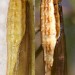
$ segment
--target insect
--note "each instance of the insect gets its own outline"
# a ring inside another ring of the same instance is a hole
[[[59,38],[60,34],[60,21],[58,7],[58,2],[55,2],[59,0],[42,0],[41,3],[41,27],[42,41],[42,45],[44,50],[44,54],[45,68],[45,75],[50,75],[50,71],[53,64],[53,58],[55,46],[58,38]]]

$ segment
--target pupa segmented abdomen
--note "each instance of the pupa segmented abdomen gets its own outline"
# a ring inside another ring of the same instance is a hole
[[[47,72],[49,68],[50,71],[50,69],[53,64],[53,59],[54,51],[57,39],[57,33],[56,24],[57,26],[55,14],[54,9],[55,11],[54,6],[53,2],[54,4],[53,0],[42,0],[41,5],[41,27],[42,41],[42,45],[44,50],[44,54],[45,68],[46,73]]]

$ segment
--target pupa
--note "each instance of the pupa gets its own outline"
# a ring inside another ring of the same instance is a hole
[[[55,46],[56,46],[57,39],[59,38],[60,34],[60,20],[58,6],[58,0],[41,0],[41,5],[40,9],[41,15],[41,22],[40,20],[41,24],[41,33],[42,37],[41,35],[42,39],[42,46],[44,50],[44,54],[45,68],[45,75],[50,75],[50,71],[52,66],[53,66],[53,62],[54,58],[53,60]]]

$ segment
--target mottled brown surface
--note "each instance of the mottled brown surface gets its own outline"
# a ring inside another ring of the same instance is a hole
[[[52,70],[52,75],[67,75],[67,61],[66,48],[65,37],[64,30],[64,26],[62,16],[63,18],[62,12],[60,9],[61,19],[61,34],[58,39],[57,45],[56,46],[55,50],[54,54],[55,52],[54,57],[54,62]],[[42,55],[41,57],[42,53],[43,55],[43,50],[41,55],[41,51],[42,48],[38,48],[41,49],[39,50],[35,53],[38,53],[36,59],[36,75],[44,75],[44,69],[41,68],[44,66],[44,61],[43,63],[39,62],[41,59],[43,61]],[[39,41],[36,40],[37,44],[37,46],[40,40],[38,38]],[[36,26],[40,26],[38,25],[36,24]],[[37,16],[39,15],[37,14],[36,14]],[[37,35],[36,37],[38,37]],[[39,69],[40,67],[40,71]],[[39,12],[39,11],[38,10],[38,12]],[[40,34],[39,35],[40,37]],[[39,46],[38,45],[38,47],[39,47]],[[38,59],[37,60],[37,58],[38,58]],[[37,64],[37,62],[38,62],[38,63]],[[43,65],[42,66],[42,64],[43,64]]]

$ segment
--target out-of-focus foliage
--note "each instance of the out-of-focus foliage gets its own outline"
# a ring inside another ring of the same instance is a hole
[[[73,11],[67,15],[64,15],[64,27],[65,25],[64,29],[65,27],[66,40],[67,54],[67,56],[68,60],[67,58],[68,62],[68,72],[70,72],[69,75],[74,75],[75,74],[71,71],[74,70],[74,69],[75,68],[71,67],[75,65],[74,62],[75,64],[75,59],[74,54],[75,56],[74,52],[75,54],[75,12]],[[72,74],[72,73],[73,73],[74,74]]]
[[[71,4],[74,8],[75,6],[75,0],[68,0]]]
[[[70,60],[72,60],[71,57],[72,59],[73,55],[74,52],[72,52],[75,48],[75,42],[74,44],[75,40],[74,42],[75,36],[75,15],[72,11],[70,15],[64,16],[64,20],[65,28],[66,37],[67,45],[67,51],[69,52],[69,56],[68,54]],[[72,55],[70,55],[71,53]],[[72,62],[73,61],[71,61],[71,62]]]
[[[69,7],[66,5],[66,6],[63,6],[63,9],[65,13],[64,13],[64,16],[63,16],[64,17],[64,25],[65,27],[64,28],[65,28],[65,34],[66,34],[66,47],[67,47],[67,58],[69,58],[67,59],[68,60],[68,75],[75,75],[75,68],[74,68],[75,66],[74,65],[75,65],[75,57],[74,58],[75,54],[74,53],[75,53],[75,0],[66,0],[69,3],[70,6]],[[65,10],[65,8],[67,9]],[[65,11],[67,11],[66,13]],[[65,3],[65,0],[64,0]],[[69,10],[69,11],[68,11]]]

